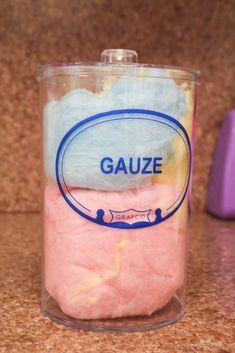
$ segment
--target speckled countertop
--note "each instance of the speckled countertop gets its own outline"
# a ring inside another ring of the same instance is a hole
[[[79,352],[112,353],[116,352],[125,353],[133,352],[138,353],[231,353],[235,353],[235,221],[221,221],[204,214],[192,215],[190,257],[187,296],[187,313],[181,321],[171,326],[157,330],[141,333],[115,334],[107,334],[79,331],[58,325],[42,315],[39,307],[40,267],[39,255],[40,251],[40,214],[1,214],[0,219],[0,268],[1,284],[0,299],[1,303],[0,312],[0,352],[14,353],[31,352],[75,353]]]

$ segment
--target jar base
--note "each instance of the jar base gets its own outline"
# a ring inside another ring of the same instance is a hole
[[[45,316],[58,323],[64,325],[77,329],[96,332],[124,332],[141,332],[160,328],[175,323],[183,317],[185,313],[184,307],[178,295],[176,293],[167,305],[163,309],[156,311],[149,316],[143,316],[127,317],[108,319],[79,320],[63,313],[54,299],[50,296],[48,296],[48,300],[42,306],[42,311]]]

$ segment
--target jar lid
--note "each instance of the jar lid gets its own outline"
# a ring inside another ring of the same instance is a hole
[[[153,65],[138,63],[138,55],[136,51],[128,49],[106,49],[101,54],[101,62],[89,62],[85,63],[81,62],[60,63],[43,65],[39,67],[38,74],[38,81],[50,79],[55,76],[78,76],[97,75],[98,71],[99,74],[118,75],[125,74],[125,76],[139,76],[161,78],[170,78],[172,79],[192,81],[198,84],[200,83],[200,71],[194,69],[182,67],[162,65],[162,66]]]

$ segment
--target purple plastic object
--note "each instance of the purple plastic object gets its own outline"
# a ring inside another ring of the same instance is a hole
[[[211,213],[222,218],[235,219],[235,109],[229,112],[222,125],[215,152],[212,168],[209,188],[208,201],[208,208]]]

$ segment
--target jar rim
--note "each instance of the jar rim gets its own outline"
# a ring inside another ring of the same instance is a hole
[[[120,74],[127,76],[140,76],[156,78],[170,78],[188,81],[192,81],[199,85],[200,83],[201,72],[196,69],[185,67],[166,65],[158,65],[137,63],[115,64],[110,64],[99,62],[68,62],[66,63],[55,63],[40,65],[38,68],[38,75],[37,77],[38,81],[46,80],[52,77],[57,76],[67,76],[90,75],[97,75],[97,69],[104,73],[102,74],[116,75],[120,76]],[[151,74],[144,72],[141,73],[141,69],[151,69]],[[124,72],[119,70],[130,69],[130,68],[139,70],[139,72],[135,72],[132,70],[128,70]],[[170,76],[168,75],[170,70]]]

